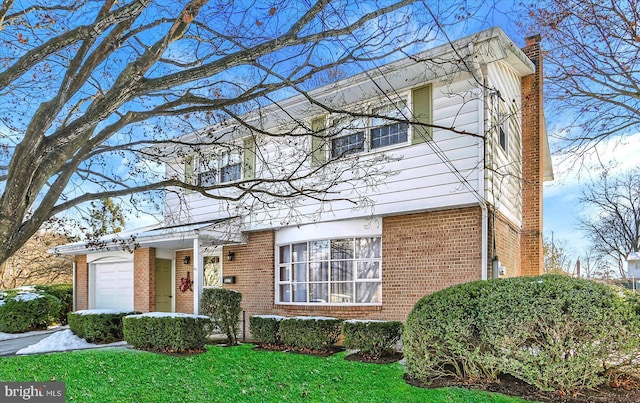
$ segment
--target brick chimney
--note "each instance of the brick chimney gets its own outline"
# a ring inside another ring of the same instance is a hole
[[[520,243],[521,241],[521,275],[526,276],[538,275],[543,273],[543,245],[542,214],[544,169],[543,136],[545,135],[543,107],[543,67],[542,52],[540,44],[541,35],[533,35],[525,38],[526,46],[522,49],[525,54],[535,65],[535,73],[521,78],[522,98],[522,130],[523,214],[523,222]]]

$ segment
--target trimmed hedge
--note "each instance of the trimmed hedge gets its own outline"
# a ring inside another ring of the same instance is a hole
[[[61,304],[61,309],[58,318],[58,323],[65,326],[68,322],[67,316],[69,312],[73,311],[73,288],[72,284],[54,284],[52,285],[39,285],[35,287],[36,289],[56,297],[60,300]]]
[[[422,298],[408,316],[403,335],[404,351],[408,374],[425,382],[439,376],[453,376],[460,379],[493,380],[501,374],[509,374],[543,390],[559,390],[570,392],[597,387],[621,372],[637,370],[640,364],[640,303],[637,295],[591,281],[558,275],[546,275],[538,277],[524,277],[472,282],[448,288]]]
[[[296,348],[304,348],[316,350],[320,350],[330,348],[336,343],[340,335],[341,329],[341,320],[336,318],[316,317],[295,317],[293,318],[287,318],[280,321],[280,336],[281,340],[284,345]]]
[[[203,288],[200,304],[200,310],[203,315],[207,315],[227,338],[230,345],[237,345],[237,334],[240,322],[240,315],[242,311],[241,304],[242,296],[239,292],[227,289],[219,288]]]
[[[393,321],[359,320],[349,320],[342,323],[342,333],[344,337],[344,348],[360,350],[361,354],[368,355],[375,359],[379,358],[384,354],[392,351],[401,337],[403,326],[401,322]]]
[[[283,316],[271,315],[256,315],[250,317],[250,330],[253,338],[263,344],[269,344],[274,345],[281,344],[280,333],[280,321],[287,319]]]
[[[139,349],[167,352],[183,352],[197,350],[204,350],[208,334],[207,327],[211,320],[207,317],[200,315],[192,315],[176,313],[166,313],[154,312],[146,314],[126,316],[123,321],[124,336],[127,343]]]
[[[91,343],[110,343],[124,340],[123,327],[123,319],[125,316],[140,313],[135,311],[120,311],[105,309],[96,309],[92,310],[84,310],[68,313],[69,328],[73,333]]]
[[[15,333],[20,333],[35,330],[41,330],[45,329],[58,318],[61,308],[61,304],[59,299],[52,295],[37,291],[34,287],[22,287],[21,289],[9,290],[0,293],[0,332]]]

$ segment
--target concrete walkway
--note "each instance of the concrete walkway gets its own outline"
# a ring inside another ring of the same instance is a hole
[[[0,335],[0,356],[6,356],[13,355],[21,349],[37,343],[43,339],[58,331],[66,329],[68,327],[60,327],[49,330],[29,332],[22,334],[12,334],[7,338],[3,338]]]

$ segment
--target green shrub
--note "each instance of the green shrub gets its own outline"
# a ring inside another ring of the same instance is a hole
[[[17,333],[45,329],[58,318],[60,312],[61,306],[60,300],[52,295],[37,291],[32,287],[21,287],[23,288],[3,292],[0,301],[0,332]]]
[[[281,344],[279,329],[281,320],[285,319],[285,317],[274,315],[255,315],[250,317],[250,330],[253,338],[263,344],[270,344],[274,345]]]
[[[379,358],[384,354],[392,351],[402,335],[402,323],[395,321],[348,320],[342,323],[342,334],[344,337],[344,348],[360,350],[361,354],[368,355],[375,359]]]
[[[122,311],[106,309],[96,309],[92,310],[84,310],[72,312],[68,314],[69,328],[73,333],[91,343],[110,343],[124,340],[123,329],[123,319],[125,316],[140,313],[133,311]]]
[[[221,332],[227,336],[228,342],[231,346],[237,344],[237,334],[240,321],[240,314],[242,311],[241,305],[242,295],[238,292],[231,290],[220,288],[205,288],[202,293],[200,305],[201,314],[208,316]]]
[[[475,282],[452,287],[425,297],[418,302],[408,317],[403,336],[404,350],[409,375],[427,381],[435,376],[452,375],[462,379],[475,378],[493,380],[500,374],[509,374],[543,390],[558,390],[572,392],[595,387],[606,382],[609,376],[625,371],[638,370],[640,354],[640,325],[638,315],[638,297],[622,290],[586,280],[555,275],[556,276],[525,277]]]
[[[54,284],[52,285],[41,285],[34,287],[38,290],[40,290],[48,294],[53,295],[59,299],[61,303],[61,309],[58,318],[58,323],[65,326],[68,322],[67,316],[69,312],[73,311],[73,286],[70,284]]]
[[[140,349],[168,352],[183,352],[195,350],[204,350],[208,333],[207,329],[210,319],[206,316],[175,313],[164,313],[154,312],[145,314],[128,316],[124,318],[123,324],[125,340],[134,347]]]
[[[280,321],[280,334],[281,340],[284,345],[296,348],[306,348],[316,350],[326,349],[332,347],[337,341],[340,335],[341,326],[341,320],[335,318],[315,317],[296,317],[294,318],[287,318]]]

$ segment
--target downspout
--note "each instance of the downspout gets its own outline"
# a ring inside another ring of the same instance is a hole
[[[193,241],[193,289],[194,301],[193,299],[194,314],[199,315],[199,301],[202,290],[202,276],[200,244],[198,235],[197,234]]]
[[[478,134],[483,137],[478,139],[478,159],[482,162],[478,174],[478,193],[480,197],[479,203],[481,210],[481,280],[488,280],[488,216],[488,208],[485,199],[485,168],[486,158],[485,147],[486,141],[485,118],[486,91],[484,91],[485,83],[485,79],[480,64],[478,60],[479,56],[475,53],[473,41],[469,45],[469,51],[473,58],[472,61],[475,72],[473,72],[479,91],[478,96]]]

